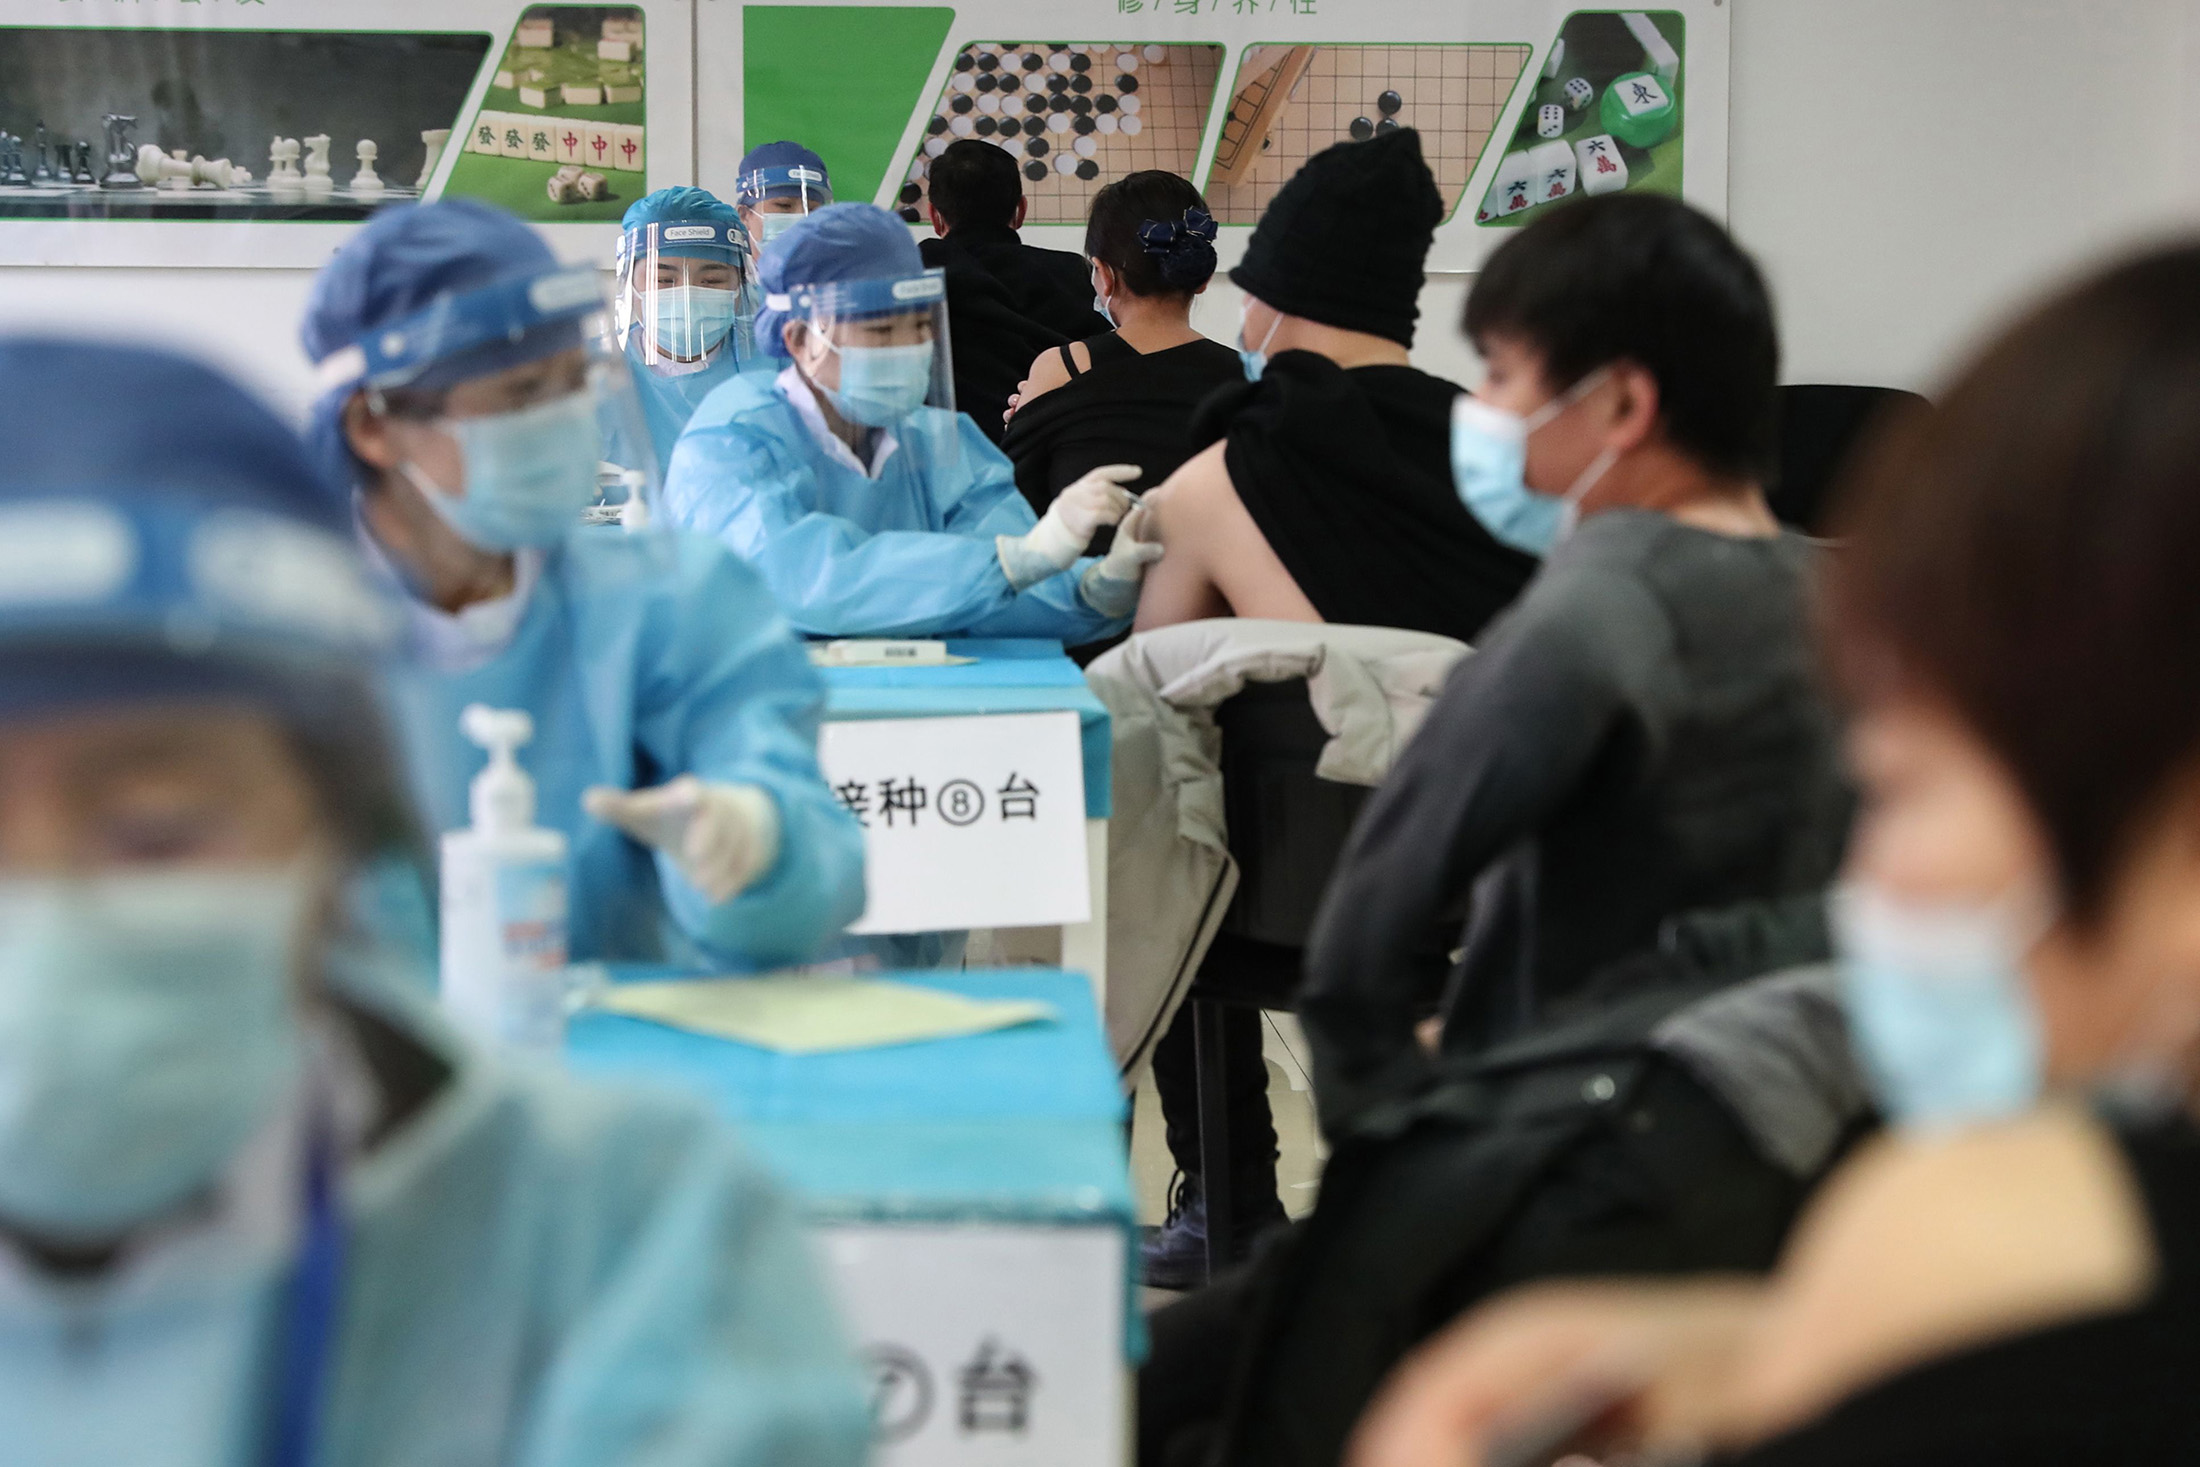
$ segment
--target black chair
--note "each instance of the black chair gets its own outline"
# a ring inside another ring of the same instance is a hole
[[[1807,533],[1823,533],[1831,489],[1867,430],[1885,413],[1928,406],[1926,398],[1902,389],[1861,385],[1807,384],[1780,388],[1779,461],[1776,482],[1768,486],[1768,501],[1776,517],[1784,524]]]

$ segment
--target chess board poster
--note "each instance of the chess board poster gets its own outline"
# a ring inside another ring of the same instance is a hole
[[[96,0],[0,0],[0,264],[318,266],[366,216],[395,200],[484,198],[543,226],[568,258],[611,257],[621,213],[650,188],[692,181],[694,0],[630,0],[616,4],[528,3],[522,0]]]
[[[976,139],[1008,151],[1025,179],[1028,236],[1036,243],[1076,249],[1093,194],[1134,170],[1165,169],[1193,179],[1224,229],[1224,258],[1232,258],[1278,188],[1313,154],[1336,143],[1415,128],[1446,205],[1429,267],[1472,270],[1519,223],[1574,199],[1621,189],[1671,193],[1723,215],[1726,189],[1728,10],[1720,0],[1680,0],[1656,10],[1590,10],[1543,0],[1063,0],[1044,5],[985,0],[962,4],[763,4],[697,0],[698,183],[725,192],[743,148],[782,137],[805,141],[826,159],[838,199],[869,198],[924,229],[929,163],[957,140]]]

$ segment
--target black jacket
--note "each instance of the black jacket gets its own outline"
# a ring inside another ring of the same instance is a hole
[[[1093,309],[1089,269],[1081,255],[1024,245],[1012,229],[962,226],[947,236],[923,240],[919,246],[926,267],[945,271],[950,338],[958,409],[970,416],[993,442],[1001,441],[1006,404],[1038,355],[1050,348],[1105,333],[1109,324]]]

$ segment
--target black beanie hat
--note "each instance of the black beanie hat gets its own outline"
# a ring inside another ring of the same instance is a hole
[[[1414,129],[1401,129],[1364,142],[1341,142],[1314,156],[1273,196],[1230,278],[1236,286],[1282,313],[1337,327],[1374,334],[1411,347],[1426,257],[1445,207]]]

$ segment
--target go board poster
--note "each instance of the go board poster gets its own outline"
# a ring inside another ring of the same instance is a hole
[[[610,259],[623,209],[652,188],[693,180],[693,0],[630,0],[615,5],[537,4],[505,0],[0,0],[0,264],[316,266],[363,220],[391,202],[452,197],[487,199],[545,227],[562,254]]]
[[[1591,10],[1527,0],[1058,0],[1046,5],[1015,3],[810,5],[698,0],[698,182],[727,193],[743,148],[784,137],[806,142],[826,158],[837,198],[873,200],[925,228],[929,163],[957,139],[976,138],[1009,152],[1023,176],[1032,242],[1073,249],[1094,192],[1130,172],[1159,167],[1193,179],[1228,237],[1243,238],[1283,182],[1314,153],[1335,143],[1415,128],[1447,208],[1429,267],[1471,270],[1513,228],[1543,209],[1619,189],[1671,193],[1723,214],[1726,182],[1728,12],[1723,0],[1685,0],[1654,10]]]

